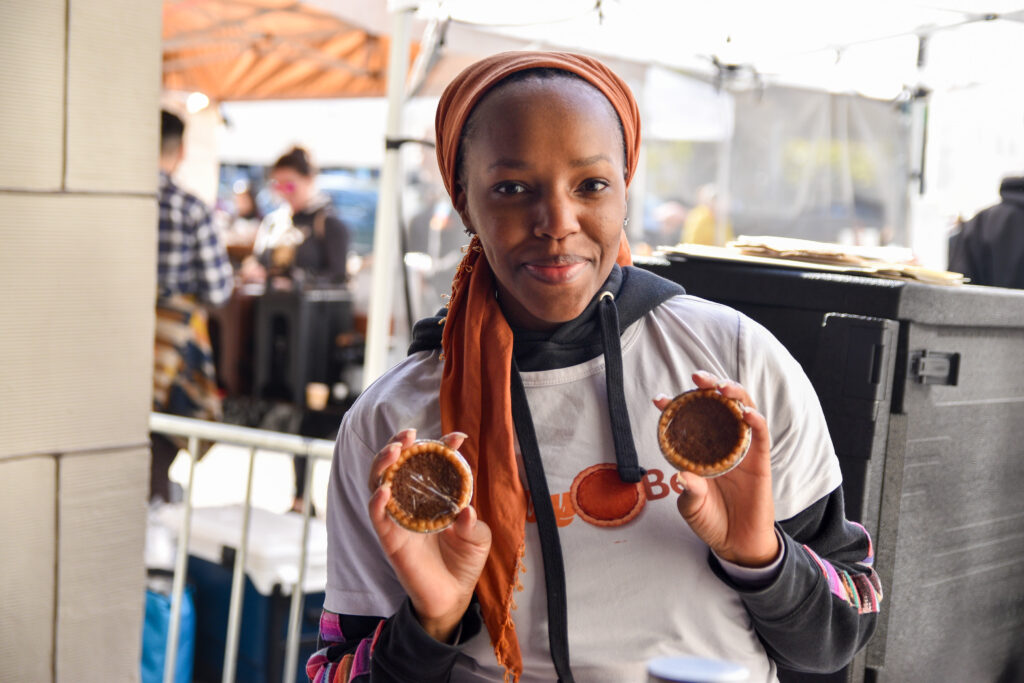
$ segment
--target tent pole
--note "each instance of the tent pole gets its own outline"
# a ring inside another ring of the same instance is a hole
[[[400,190],[400,148],[396,145],[387,144],[381,174],[374,235],[372,285],[368,315],[364,366],[363,389],[387,370],[395,279],[394,265],[398,260],[398,194]],[[396,140],[401,136],[402,116],[410,50],[409,39],[414,6],[407,6],[393,11],[388,67],[388,113],[386,129],[386,141]]]

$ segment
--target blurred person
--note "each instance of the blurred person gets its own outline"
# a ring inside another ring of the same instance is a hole
[[[469,241],[469,237],[459,216],[453,209],[442,187],[440,193],[431,190],[424,192],[424,202],[422,208],[413,215],[409,222],[408,251],[428,254],[430,266],[423,278],[428,289],[423,300],[429,306],[428,311],[435,310],[450,289],[450,284],[456,268],[463,255],[462,250]]]
[[[670,199],[659,204],[653,211],[653,217],[655,221],[655,230],[645,235],[653,246],[670,245],[675,243],[682,234],[689,211],[685,204],[675,199]]]
[[[462,250],[470,241],[459,215],[453,209],[444,188],[434,155],[432,146],[417,146],[418,160],[407,185],[412,191],[411,201],[406,204],[412,209],[407,221],[407,239],[405,245],[407,254],[421,254],[430,258],[417,260],[409,270],[411,276],[419,278],[417,287],[412,288],[415,297],[413,304],[416,314],[433,312],[449,293],[451,280],[463,254]],[[432,127],[424,131],[423,140],[434,140],[434,131]]]
[[[225,247],[213,225],[210,210],[201,200],[177,186],[171,177],[184,159],[184,123],[180,117],[166,110],[161,112],[161,145],[159,157],[157,287],[153,390],[153,411],[218,421],[222,415],[208,327],[207,307],[221,306],[230,298],[233,288],[233,275]],[[151,497],[170,501],[168,469],[183,443],[159,434],[152,434]]]
[[[232,185],[232,205],[230,211],[223,221],[226,225],[224,237],[233,266],[240,267],[246,257],[252,253],[257,233],[263,218],[250,182],[239,180]]]
[[[250,241],[254,239],[256,231],[262,220],[263,216],[258,204],[256,196],[251,183],[243,180],[235,181],[232,189],[233,217],[232,230],[249,236]]]
[[[949,270],[964,274],[973,284],[1024,289],[1024,177],[1008,177],[1002,180],[1000,187],[1001,202],[979,212],[955,231],[950,239]]]
[[[254,257],[243,264],[243,276],[249,280],[264,280],[268,274],[272,277],[271,285],[280,288],[290,288],[295,284],[341,284],[348,280],[347,261],[350,238],[349,228],[338,218],[328,195],[317,191],[315,183],[317,170],[306,149],[294,147],[278,159],[271,168],[269,186],[288,206],[286,210],[272,212],[261,227],[254,244]]]
[[[697,194],[697,204],[687,215],[679,242],[685,243],[709,245],[722,245],[734,239],[731,223],[724,221],[723,239],[720,243],[716,238],[717,231],[716,226],[718,219],[716,206],[717,198],[717,188],[712,184],[707,184],[700,187]]]
[[[317,169],[306,149],[296,146],[277,159],[270,171],[269,188],[287,204],[268,215],[256,237],[252,258],[243,263],[243,279],[269,280],[269,289],[300,290],[313,286],[343,286],[348,280],[347,266],[350,235],[349,227],[338,217],[329,196],[316,188]],[[286,330],[276,327],[272,330],[274,355],[272,365],[280,371],[286,366],[285,354],[309,354],[308,349],[288,349]],[[301,511],[308,463],[305,456],[294,456],[295,489],[292,511]],[[296,431],[301,421],[299,416],[283,408],[267,416],[268,425],[286,425],[289,431]],[[306,387],[294,386],[292,392],[304,392]],[[337,330],[326,332],[333,342]],[[329,382],[337,378],[316,378]],[[301,400],[292,394],[291,401]]]
[[[262,218],[260,210],[258,206],[255,194],[250,183],[243,181],[237,181],[233,187],[233,198],[235,210],[235,217],[242,220],[259,222]]]

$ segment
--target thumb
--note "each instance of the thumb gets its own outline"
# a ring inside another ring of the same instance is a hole
[[[479,519],[474,507],[470,504],[457,516],[452,528],[453,533],[462,541],[476,545],[488,545],[491,540],[491,532],[487,524]]]
[[[677,506],[682,516],[688,521],[694,518],[702,508],[706,500],[708,492],[708,484],[707,480],[693,473],[686,471],[680,471],[678,476],[683,488],[677,500]]]

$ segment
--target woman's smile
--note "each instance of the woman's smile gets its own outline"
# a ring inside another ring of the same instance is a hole
[[[527,261],[523,265],[524,270],[541,282],[555,285],[572,281],[580,275],[588,265],[589,261],[581,257],[573,256],[559,256],[550,258]]]

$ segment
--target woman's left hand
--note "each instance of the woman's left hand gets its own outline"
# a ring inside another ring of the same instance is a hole
[[[696,534],[721,558],[742,566],[753,567],[765,566],[774,561],[780,551],[778,539],[774,530],[774,509],[770,455],[770,435],[765,418],[758,412],[750,396],[741,385],[727,380],[723,381],[707,373],[699,372],[692,376],[699,389],[717,389],[722,395],[739,401],[748,408],[743,415],[752,432],[749,451],[739,465],[725,474],[712,478],[704,478],[689,472],[679,472],[685,489],[676,502],[680,513]],[[670,398],[660,398],[653,401],[661,411],[671,402]]]

